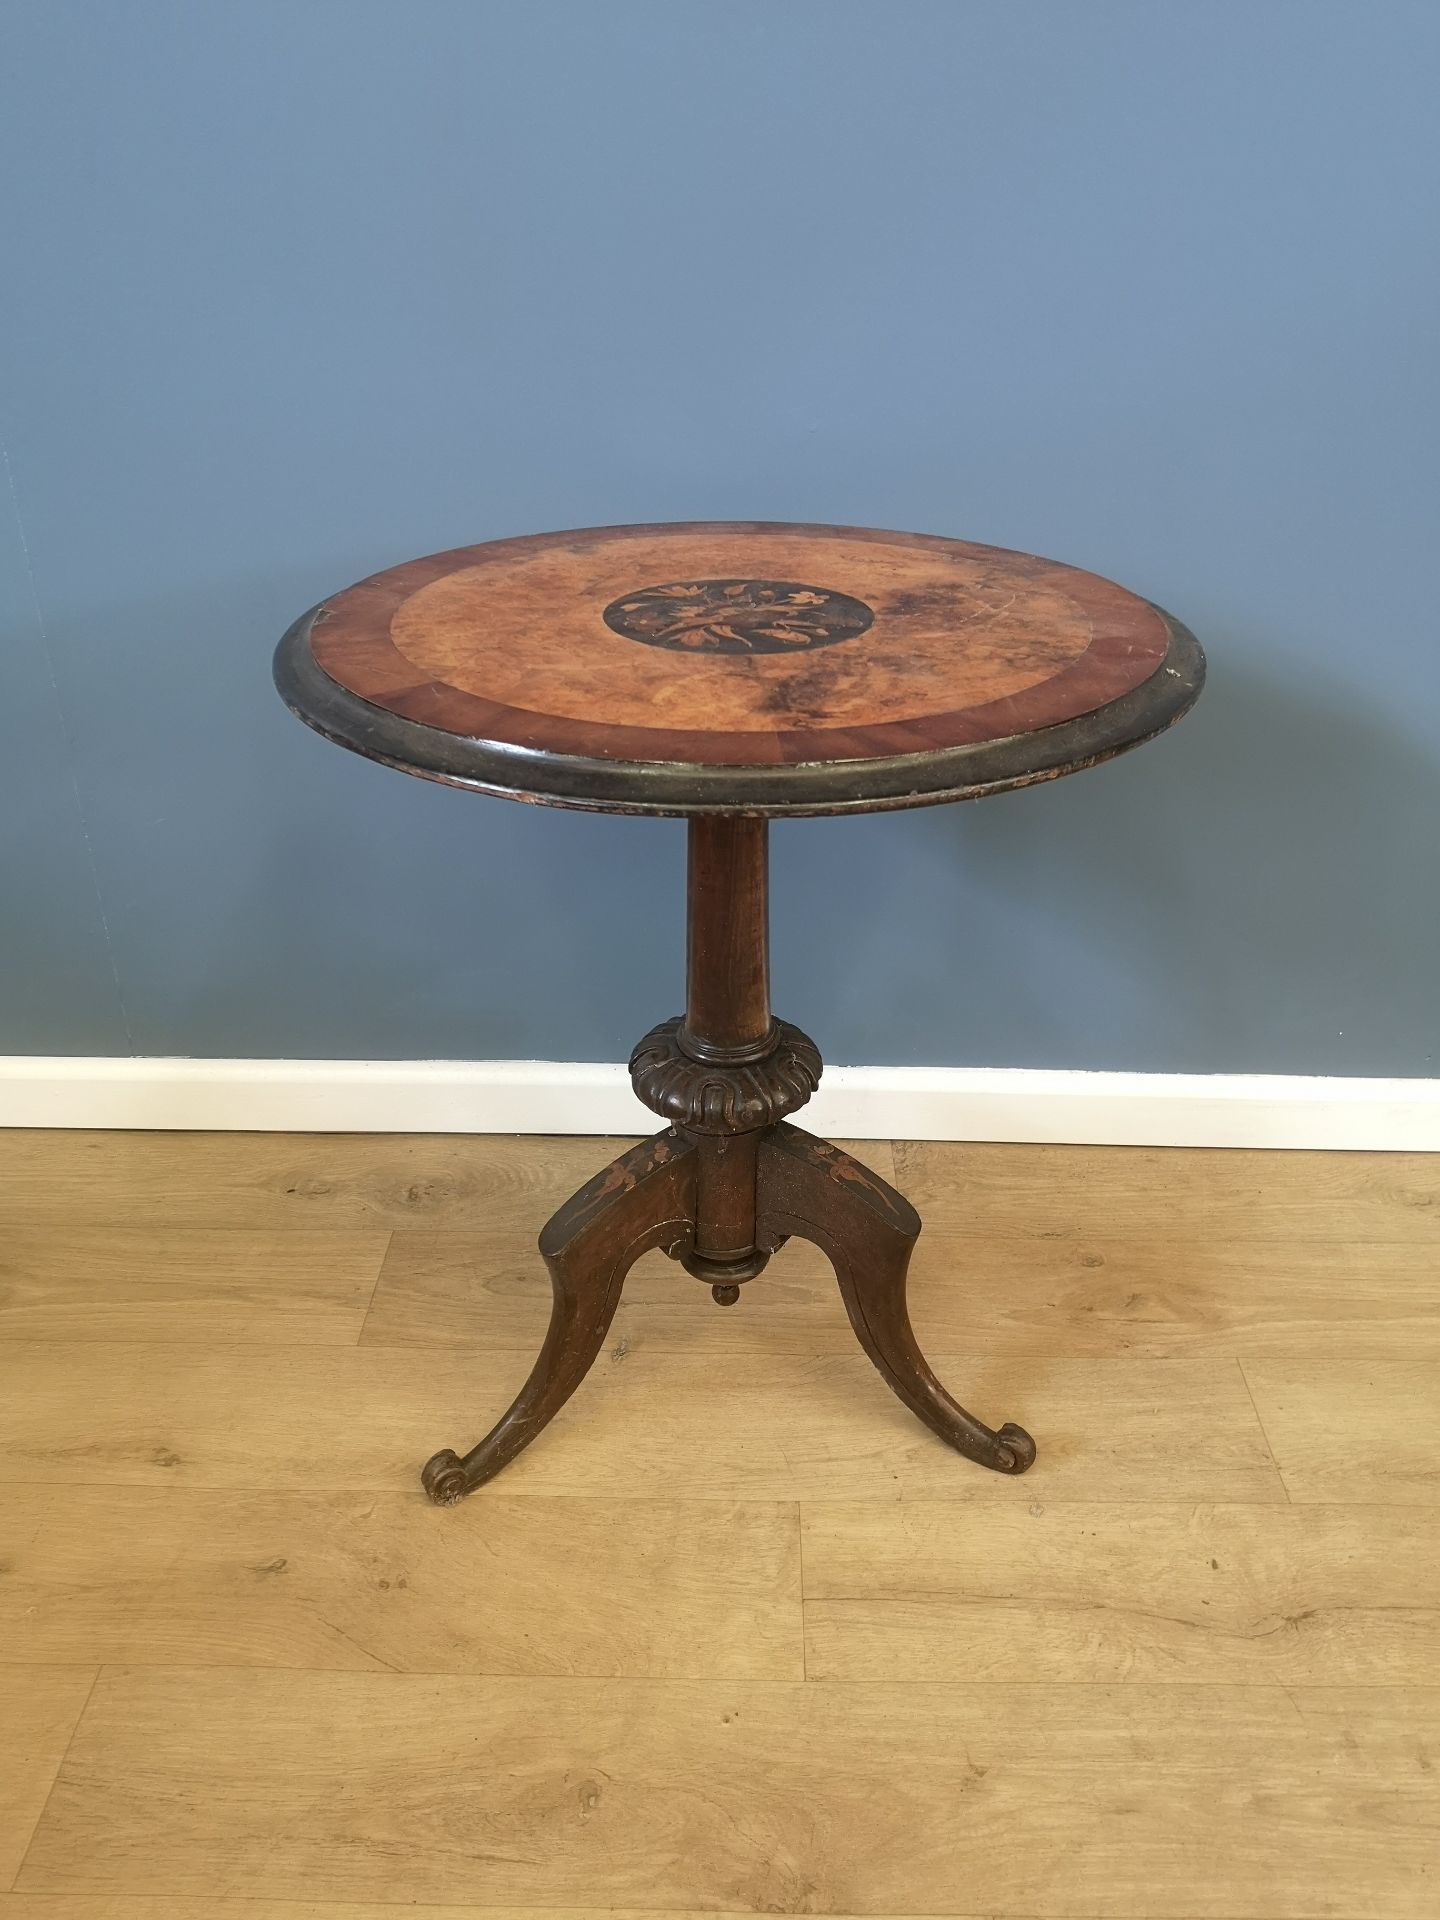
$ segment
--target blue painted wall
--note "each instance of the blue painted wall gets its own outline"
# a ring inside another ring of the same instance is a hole
[[[268,684],[270,645],[295,612],[347,581],[417,552],[523,531],[633,519],[759,516],[908,526],[1046,552],[1114,576],[1177,610],[1210,647],[1212,690],[1176,735],[1103,771],[975,807],[777,828],[777,999],[837,1060],[1396,1074],[1435,1073],[1440,666],[1436,637],[1440,6],[1380,0],[863,0],[410,0],[8,0],[2,45],[4,433],[13,498],[0,517],[5,632],[0,1052],[615,1057],[679,999],[683,828],[511,807],[407,780],[330,749],[287,717]]]

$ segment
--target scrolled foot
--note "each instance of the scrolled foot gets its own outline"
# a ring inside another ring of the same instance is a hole
[[[447,1449],[439,1451],[427,1461],[421,1473],[422,1484],[431,1501],[438,1506],[450,1506],[459,1502],[469,1491],[466,1474],[459,1458],[453,1450]]]
[[[1030,1434],[1018,1424],[1007,1422],[997,1432],[997,1457],[994,1463],[995,1470],[1014,1475],[1022,1474],[1032,1466],[1036,1457],[1036,1443]]]

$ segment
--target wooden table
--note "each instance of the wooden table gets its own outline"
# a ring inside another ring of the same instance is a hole
[[[687,1010],[644,1036],[629,1062],[637,1096],[668,1124],[599,1173],[546,1224],[538,1243],[554,1287],[551,1323],[538,1360],[511,1408],[468,1454],[441,1450],[422,1469],[431,1499],[448,1505],[489,1479],[531,1442],[572,1394],[600,1352],[630,1265],[658,1246],[729,1307],[792,1234],[815,1241],[832,1261],[855,1336],[900,1399],[951,1447],[992,1470],[1020,1474],[1034,1462],[1035,1441],[1018,1425],[985,1426],[948,1395],[919,1351],[906,1310],[906,1272],[921,1221],[904,1197],[850,1156],[787,1123],[817,1087],[822,1061],[811,1039],[771,1014],[768,986],[767,818],[910,807],[984,796],[1086,768],[1164,731],[1193,705],[1204,679],[1204,655],[1187,629],[1150,603],[1096,576],[1032,556],[932,536],[817,525],[701,523],[603,528],[498,541],[425,557],[372,576],[307,612],[282,639],[274,665],[279,690],[296,715],[335,742],[403,771],[477,791],[559,806],[689,819]]]

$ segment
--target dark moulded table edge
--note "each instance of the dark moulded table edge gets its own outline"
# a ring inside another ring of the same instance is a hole
[[[699,815],[812,816],[898,809],[955,802],[1022,787],[1094,766],[1159,735],[1182,718],[1199,696],[1206,676],[1203,650],[1187,628],[1157,606],[1170,636],[1166,656],[1154,673],[1131,692],[1091,712],[1054,726],[990,741],[875,759],[804,762],[756,767],[685,762],[652,762],[572,756],[448,733],[392,714],[340,686],[315,662],[308,640],[319,605],[301,616],[281,639],[274,658],[274,683],[291,712],[326,738],[364,757],[419,777],[503,798],[586,811],[670,817]]]

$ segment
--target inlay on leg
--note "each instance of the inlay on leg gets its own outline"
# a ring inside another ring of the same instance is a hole
[[[693,1234],[694,1148],[669,1130],[638,1144],[596,1175],[556,1213],[540,1235],[539,1248],[551,1276],[553,1298],[550,1325],[540,1354],[517,1398],[489,1434],[462,1457],[448,1448],[434,1455],[421,1471],[424,1487],[435,1504],[450,1505],[494,1476],[537,1437],[575,1391],[598,1356],[615,1313],[626,1274],[637,1259],[652,1248],[679,1249]]]
[[[773,1127],[761,1143],[757,1201],[760,1244],[773,1246],[786,1236],[799,1235],[819,1245],[833,1263],[849,1319],[864,1349],[897,1396],[938,1436],[971,1460],[1003,1473],[1020,1474],[1033,1464],[1037,1448],[1029,1433],[1012,1422],[991,1430],[955,1401],[938,1381],[917,1344],[906,1305],[907,1267],[922,1224],[914,1208],[881,1178],[842,1151],[788,1124]]]

